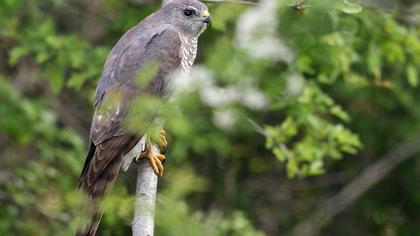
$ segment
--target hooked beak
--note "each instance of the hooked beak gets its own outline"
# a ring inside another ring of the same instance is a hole
[[[211,24],[211,20],[212,20],[210,15],[208,11],[203,11],[201,14],[202,19],[203,17],[203,22],[208,23],[206,24]]]

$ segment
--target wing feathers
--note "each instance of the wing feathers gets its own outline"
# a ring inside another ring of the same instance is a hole
[[[89,164],[89,168],[87,172],[87,179],[86,183],[88,187],[92,187],[101,174],[107,174],[111,171],[106,167],[110,166],[111,162],[117,159],[120,161],[121,157],[126,153],[133,147],[132,143],[139,139],[133,136],[129,135],[122,135],[115,137],[111,138],[102,143],[97,145],[95,153]]]

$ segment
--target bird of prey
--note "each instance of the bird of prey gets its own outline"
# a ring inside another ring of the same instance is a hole
[[[79,187],[88,194],[91,204],[96,205],[100,199],[116,178],[120,168],[123,156],[129,152],[139,141],[142,137],[137,134],[131,133],[122,127],[130,106],[137,97],[145,94],[162,97],[167,97],[168,91],[168,84],[172,74],[177,71],[188,73],[194,62],[197,50],[197,40],[200,34],[204,31],[211,20],[207,7],[198,0],[173,0],[164,6],[158,11],[149,16],[125,33],[111,51],[105,63],[96,92],[94,100],[95,112],[91,126],[88,153],[79,180]],[[138,154],[136,159],[147,158],[157,175],[162,176],[164,155],[151,151],[151,143],[149,139],[146,143],[146,150]],[[97,207],[93,207],[92,221],[76,231],[76,235],[95,235],[102,215]],[[145,70],[145,65],[151,62],[156,63],[157,67],[157,72],[145,85],[141,86],[134,79]],[[161,150],[165,148],[167,143],[162,129],[159,143]],[[110,106],[106,101],[112,99],[112,97],[117,97]],[[138,124],[146,126],[149,124]]]

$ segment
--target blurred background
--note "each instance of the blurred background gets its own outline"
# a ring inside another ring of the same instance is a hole
[[[187,81],[181,81],[175,98],[176,108],[168,111],[166,128],[169,138],[165,175],[159,181],[155,235],[420,235],[420,143],[419,75],[420,71],[420,4],[415,0],[360,1],[354,0],[316,0],[298,1],[262,0],[248,4],[228,3],[208,3],[214,24],[200,37],[198,56],[195,67]],[[161,1],[155,0],[1,0],[0,5],[0,234],[5,235],[74,235],[78,211],[83,205],[76,187],[78,177],[84,161],[93,109],[92,99],[106,56],[123,33],[160,7]],[[99,235],[130,235],[137,167],[133,164],[127,173],[120,172],[119,177],[104,205],[105,213],[99,229]]]

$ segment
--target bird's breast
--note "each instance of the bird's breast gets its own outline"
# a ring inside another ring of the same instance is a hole
[[[193,37],[187,37],[181,34],[180,33],[181,45],[179,55],[181,59],[181,63],[180,65],[182,72],[187,74],[189,73],[194,62],[197,54],[197,38]]]

